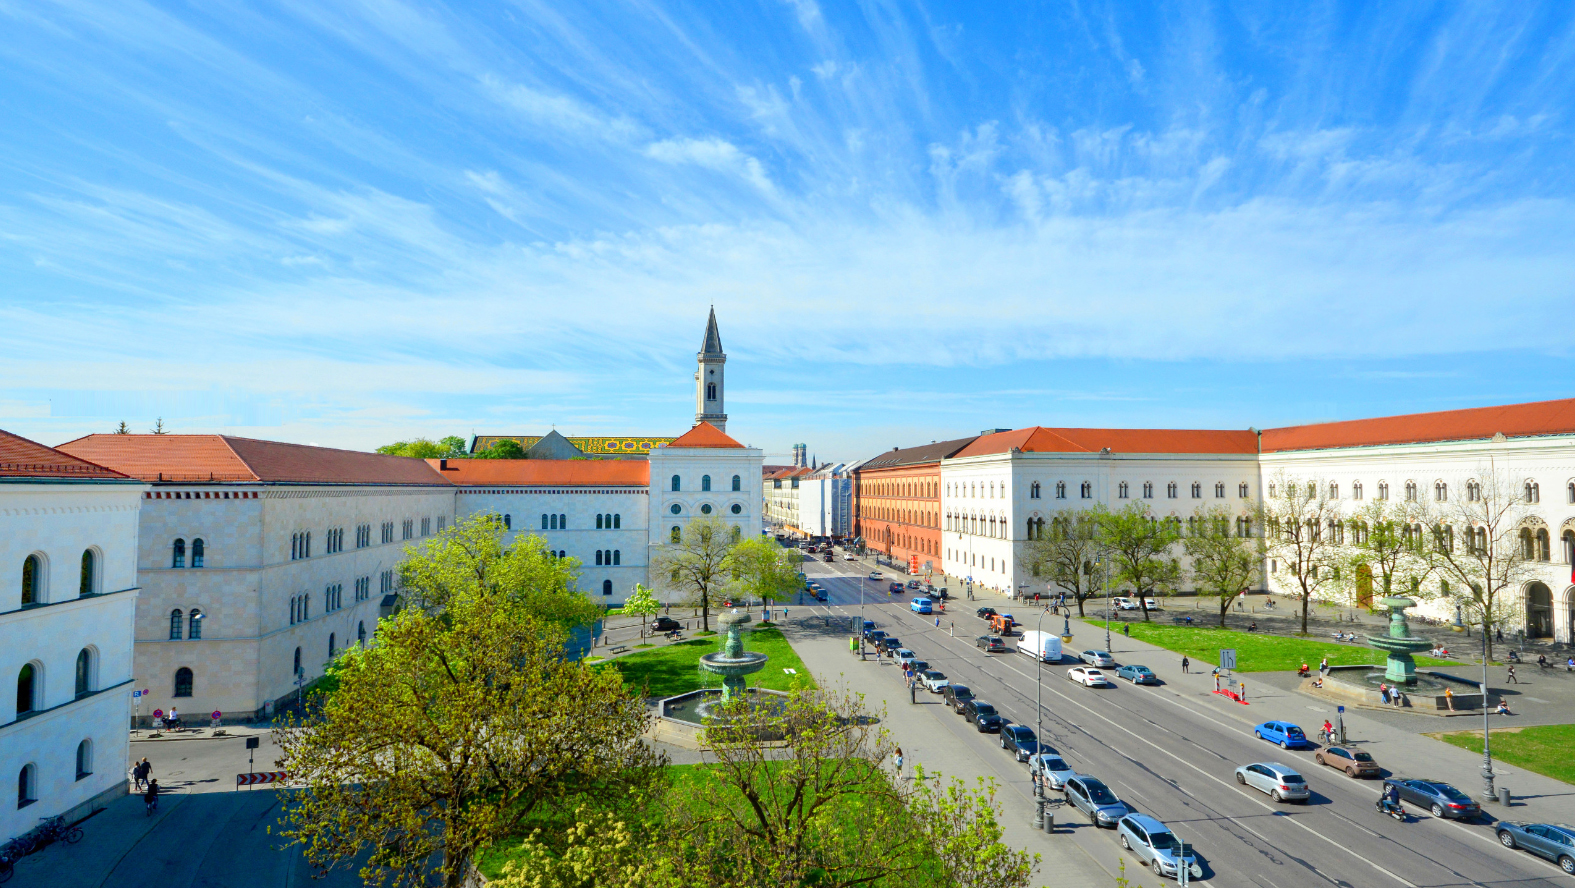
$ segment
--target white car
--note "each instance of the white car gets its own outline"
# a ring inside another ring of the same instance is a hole
[[[858,560],[854,554],[848,553],[843,556],[843,560],[849,562],[854,562]]]
[[[1079,659],[1083,662],[1091,666],[1103,668],[1112,668],[1116,665],[1112,655],[1108,651],[1094,650],[1085,650],[1079,655]]]
[[[1234,772],[1238,784],[1252,787],[1268,794],[1276,801],[1299,801],[1305,803],[1310,799],[1310,793],[1306,781],[1295,769],[1281,763],[1256,763],[1238,767]]]
[[[924,687],[932,693],[940,694],[949,684],[949,679],[941,672],[934,670],[927,670],[921,673],[920,679]]]
[[[896,659],[900,665],[910,664],[917,659],[916,654],[911,650],[904,648],[899,648],[896,653]]]
[[[1144,599],[1146,609],[1151,611],[1159,609],[1156,598],[1149,597]]]
[[[1067,674],[1069,679],[1088,687],[1094,687],[1113,686],[1104,673],[1097,669],[1084,666],[1070,668]]]
[[[1139,609],[1139,605],[1135,599],[1124,597],[1117,597],[1112,600],[1113,607],[1118,610],[1135,610]]]
[[[882,575],[879,572],[873,571],[867,575],[867,579],[871,581],[879,581],[882,579]]]

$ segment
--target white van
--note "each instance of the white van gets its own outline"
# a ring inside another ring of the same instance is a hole
[[[1039,631],[1024,631],[1017,642],[1017,651],[1028,654],[1049,663],[1058,663],[1062,655],[1062,641],[1060,637],[1052,633]]]

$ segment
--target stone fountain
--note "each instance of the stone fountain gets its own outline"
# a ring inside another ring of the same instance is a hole
[[[1432,647],[1434,642],[1411,635],[1404,610],[1416,606],[1414,600],[1401,596],[1391,596],[1381,600],[1389,611],[1388,635],[1382,636],[1366,636],[1368,645],[1387,653],[1384,678],[1391,683],[1413,688],[1418,682],[1413,654]]]
[[[1389,596],[1380,601],[1389,611],[1388,634],[1365,637],[1368,645],[1387,654],[1383,671],[1372,665],[1340,666],[1331,667],[1324,685],[1323,694],[1367,705],[1383,705],[1381,685],[1403,692],[1406,706],[1416,711],[1446,713],[1475,710],[1496,704],[1498,695],[1490,693],[1485,702],[1478,683],[1434,670],[1419,676],[1412,655],[1433,647],[1433,641],[1411,635],[1405,612],[1417,603],[1405,596]],[[1446,696],[1446,690],[1452,691],[1452,699]]]
[[[722,680],[721,701],[726,703],[743,694],[745,690],[744,676],[762,670],[768,658],[764,653],[745,651],[743,647],[741,629],[753,620],[748,613],[736,609],[719,615],[717,622],[725,635],[724,645],[720,652],[703,655],[700,659],[700,667],[706,671],[720,676]]]
[[[700,656],[697,667],[707,674],[720,676],[722,688],[704,688],[664,699],[659,702],[659,712],[663,720],[688,730],[692,730],[715,718],[721,718],[731,702],[741,698],[748,700],[747,711],[756,712],[780,707],[786,696],[780,692],[746,687],[744,678],[763,669],[768,659],[766,654],[743,649],[742,629],[753,620],[749,614],[739,609],[719,614],[716,622],[724,637],[722,650]]]

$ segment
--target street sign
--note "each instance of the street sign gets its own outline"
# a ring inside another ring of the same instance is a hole
[[[1220,652],[1219,666],[1224,669],[1234,670],[1237,668],[1236,653],[1236,649],[1221,649]]]
[[[1343,713],[1345,709],[1344,705],[1338,705],[1337,708],[1337,712],[1339,713]]]
[[[134,690],[132,695],[134,699],[139,699],[142,695],[142,691],[138,690]]]

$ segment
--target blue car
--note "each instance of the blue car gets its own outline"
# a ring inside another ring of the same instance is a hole
[[[1254,733],[1257,738],[1278,744],[1282,749],[1299,748],[1311,748],[1315,745],[1309,741],[1301,728],[1291,723],[1279,721],[1270,721],[1255,726]]]
[[[910,610],[919,614],[932,614],[932,603],[930,599],[926,598],[915,598],[910,603]]]
[[[1146,666],[1134,664],[1128,664],[1120,667],[1117,671],[1117,676],[1136,684],[1160,684],[1157,676]]]

